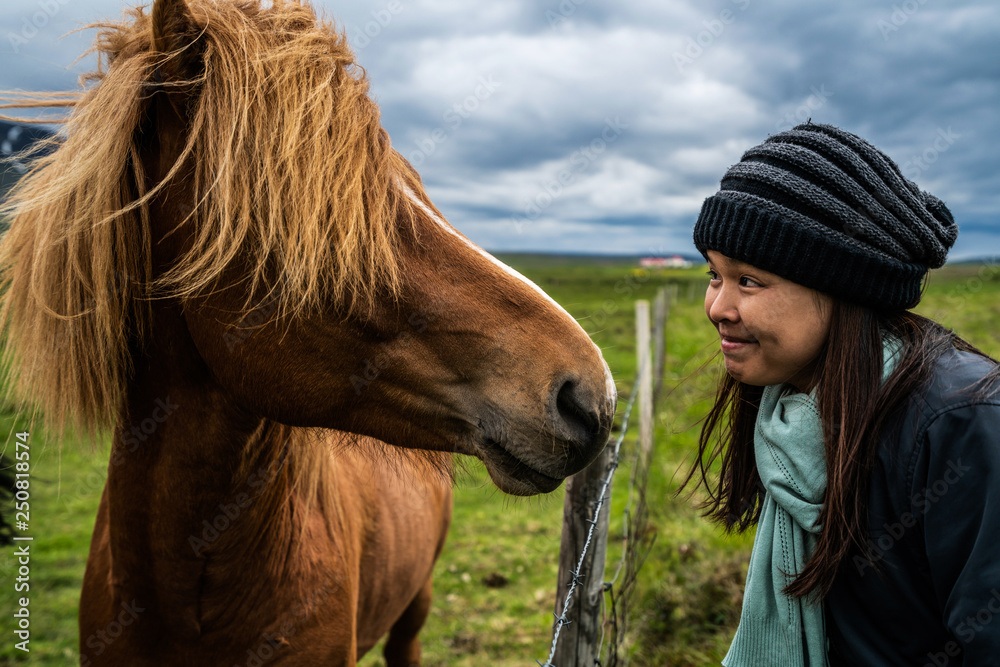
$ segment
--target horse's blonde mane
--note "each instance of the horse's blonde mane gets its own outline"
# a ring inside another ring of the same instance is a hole
[[[399,195],[401,183],[425,199],[416,175],[390,146],[362,69],[357,66],[344,36],[316,16],[310,5],[285,2],[187,0],[197,27],[202,72],[184,84],[191,91],[186,142],[180,159],[163,183],[151,184],[140,159],[152,91],[162,84],[157,71],[174,55],[155,52],[150,16],[141,8],[128,11],[123,21],[96,25],[99,69],[82,80],[79,94],[5,94],[3,108],[67,107],[63,136],[48,154],[38,154],[30,171],[12,191],[5,209],[11,224],[0,245],[0,321],[12,394],[38,406],[57,430],[75,422],[93,432],[109,424],[121,409],[132,353],[143,345],[153,297],[187,298],[214,288],[225,270],[238,264],[247,278],[247,305],[276,292],[281,316],[296,316],[328,303],[365,307],[377,294],[396,293],[400,278],[396,255],[397,219],[412,219],[409,199]],[[178,225],[190,225],[191,248],[163,275],[152,275],[149,204],[167,182],[190,178],[192,201],[180,203]]]

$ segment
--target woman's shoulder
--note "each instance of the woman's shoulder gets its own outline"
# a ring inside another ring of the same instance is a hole
[[[887,431],[881,454],[884,464],[896,471],[907,493],[920,486],[923,479],[958,461],[1000,474],[1000,380],[994,372],[998,365],[993,360],[970,352],[950,348],[938,358],[928,382],[912,396],[902,420]]]
[[[997,363],[991,359],[971,352],[950,348],[938,357],[926,385],[916,392],[911,403],[921,421],[934,419],[945,412],[975,405],[1000,405],[1000,377],[996,377]],[[992,372],[995,376],[990,380],[986,379]]]
[[[945,462],[966,452],[965,457],[1000,453],[1000,440],[993,434],[1000,433],[1000,379],[983,382],[998,367],[994,361],[980,355],[952,348],[937,357],[928,381],[910,396],[884,430],[879,456],[884,467],[898,476],[908,492],[911,484],[919,480],[920,474],[914,476],[920,468],[935,468],[935,462]]]

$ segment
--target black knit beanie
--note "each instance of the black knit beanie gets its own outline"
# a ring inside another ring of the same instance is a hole
[[[921,282],[928,269],[941,267],[959,231],[946,204],[902,176],[898,167],[890,158],[860,137],[829,125],[807,123],[769,137],[764,143],[747,151],[739,163],[727,170],[718,193],[705,200],[694,230],[694,244],[705,257],[709,249],[852,303],[883,310],[913,307],[919,301]]]

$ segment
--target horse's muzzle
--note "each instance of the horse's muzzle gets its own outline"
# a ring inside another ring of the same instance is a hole
[[[612,383],[606,394],[598,395],[593,389],[589,389],[574,378],[568,378],[556,387],[550,401],[550,410],[553,434],[566,443],[567,456],[564,476],[575,474],[591,463],[600,453],[606,445],[613,421],[616,397]]]

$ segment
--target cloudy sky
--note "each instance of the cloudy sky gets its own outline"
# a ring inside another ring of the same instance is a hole
[[[714,192],[723,173],[749,147],[808,118],[839,125],[872,141],[896,160],[907,176],[948,203],[962,230],[952,258],[1000,253],[1000,7],[995,0],[850,0],[807,2],[796,0],[358,0],[319,0],[316,4],[345,28],[370,79],[394,145],[418,167],[432,198],[453,224],[486,249],[645,254],[694,251],[689,232],[703,199]],[[0,89],[69,89],[93,61],[72,62],[90,43],[92,32],[60,36],[90,21],[121,15],[123,0],[16,0],[0,7]]]

